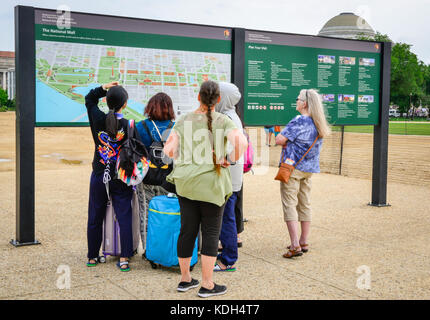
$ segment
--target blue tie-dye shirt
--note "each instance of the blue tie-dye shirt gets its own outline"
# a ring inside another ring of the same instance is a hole
[[[286,148],[283,148],[280,161],[293,165],[297,163],[306,152],[319,134],[311,117],[300,115],[290,121],[287,125],[281,132],[282,135],[288,139]],[[311,150],[301,162],[297,165],[296,169],[305,172],[318,173],[320,172],[319,159],[322,143],[322,138],[320,138]]]

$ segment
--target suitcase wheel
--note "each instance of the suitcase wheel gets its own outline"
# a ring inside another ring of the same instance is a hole
[[[193,271],[194,267],[194,265],[192,266],[190,266],[190,271]]]
[[[150,261],[150,262],[152,269],[157,269],[158,268],[157,264],[154,263]]]
[[[99,262],[102,263],[106,263],[106,259],[105,256],[100,256],[99,258]]]

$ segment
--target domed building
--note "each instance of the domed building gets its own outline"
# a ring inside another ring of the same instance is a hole
[[[362,18],[358,16],[353,13],[346,12],[338,15],[329,20],[323,27],[318,34],[318,36],[324,36],[341,38],[356,39],[360,36],[375,37],[375,32],[371,26]]]

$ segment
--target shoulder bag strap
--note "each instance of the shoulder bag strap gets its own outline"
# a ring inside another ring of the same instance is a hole
[[[310,147],[302,157],[295,165],[294,167],[296,168],[297,166],[305,157],[313,147],[317,141],[320,137],[319,135],[318,135]]]
[[[151,120],[154,126],[155,127],[160,138],[160,142],[164,145],[165,140],[164,142],[161,134],[157,126],[154,122],[154,121]],[[171,128],[173,127],[173,123],[171,121],[170,123],[166,130]]]
[[[157,132],[159,136],[161,141],[162,141],[162,137],[158,128],[153,120],[151,120],[151,121],[156,129]]]
[[[108,156],[107,160],[105,164],[105,168],[103,176],[103,182],[105,185],[106,191],[108,198],[109,199],[110,199],[109,186],[109,181],[111,180],[110,171],[110,161],[109,150],[108,152]],[[109,145],[109,142],[108,143]]]
[[[167,128],[165,129],[168,130],[172,129],[174,125],[173,121],[170,121],[170,122]],[[164,143],[167,139],[164,141],[162,140],[164,146]]]
[[[151,140],[151,144],[154,140],[150,131],[145,121],[146,120],[142,120],[142,124],[146,130]]]

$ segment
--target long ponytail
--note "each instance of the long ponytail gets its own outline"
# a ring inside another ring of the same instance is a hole
[[[118,132],[119,122],[115,114],[115,111],[112,109],[110,109],[106,117],[105,123],[106,131],[109,136],[112,140],[116,138],[117,132]]]
[[[210,132],[210,137],[212,149],[212,158],[215,168],[217,174],[220,175],[221,173],[221,166],[218,162],[217,164],[216,154],[215,153],[213,140],[214,140],[213,136],[212,125],[212,114],[211,107],[208,106],[207,113],[206,113],[208,121],[208,128]]]
[[[217,103],[218,98],[220,95],[220,91],[219,86],[216,82],[208,80],[203,83],[200,88],[200,92],[199,92],[202,104],[207,107],[206,113],[207,117],[207,123],[208,129],[210,133],[210,139],[212,150],[212,158],[215,168],[217,175],[221,175],[221,166],[218,162],[216,156],[214,145],[214,141],[212,125],[212,112],[211,108]]]

